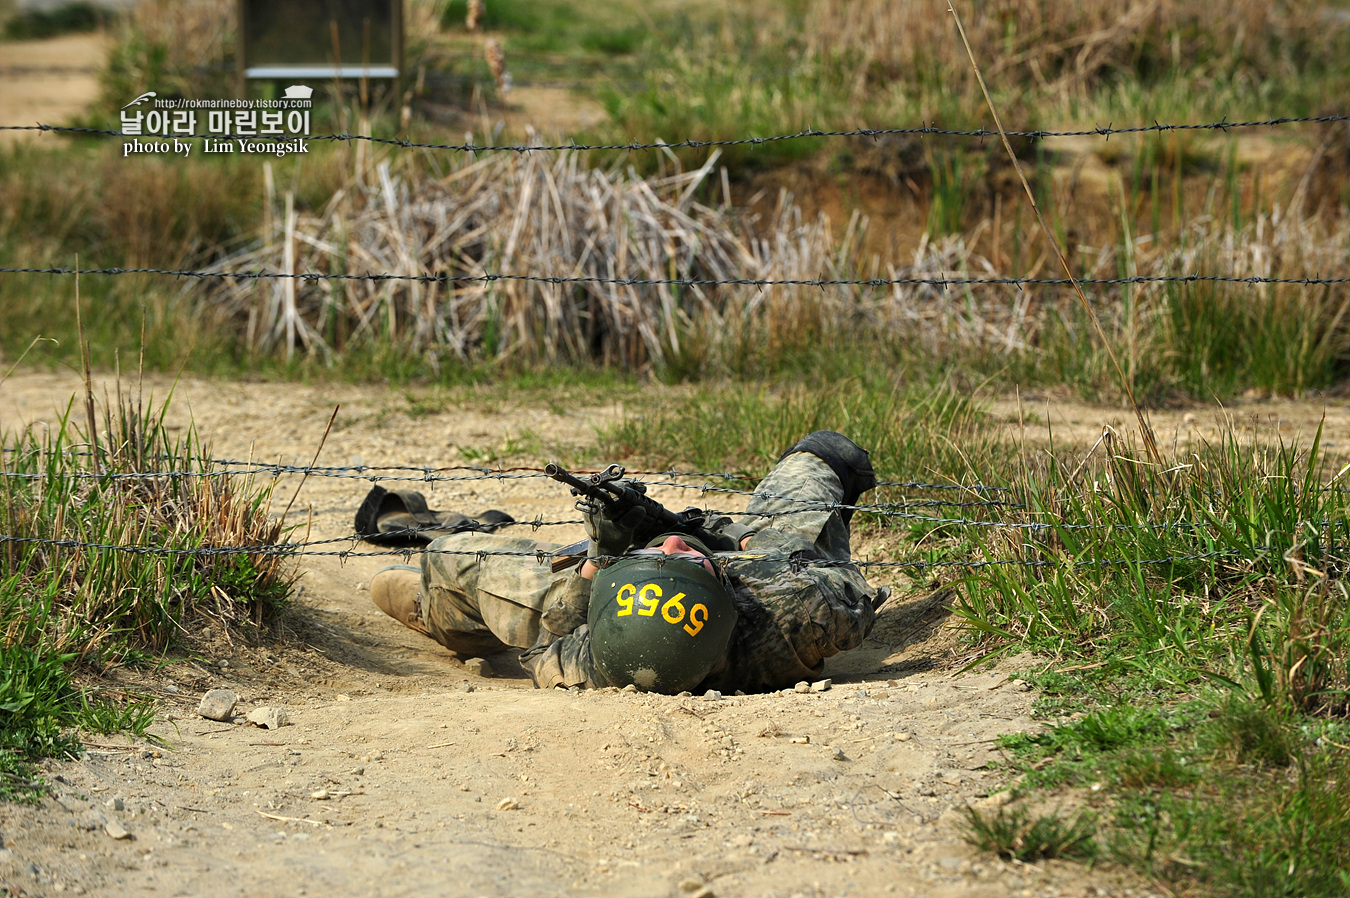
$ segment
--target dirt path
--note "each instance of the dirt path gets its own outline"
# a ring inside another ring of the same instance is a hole
[[[98,98],[99,76],[111,43],[110,37],[101,33],[67,35],[44,40],[0,42],[0,124],[24,125],[41,123],[59,125],[82,113]],[[0,131],[0,146],[19,142],[54,138],[50,135],[32,131]],[[116,110],[107,110],[110,123],[116,116]]]
[[[364,585],[387,558],[305,558],[300,594],[278,640],[256,647],[227,644],[219,633],[191,634],[200,657],[147,673],[121,671],[121,681],[156,692],[169,718],[156,728],[168,750],[107,738],[80,761],[50,765],[56,795],[36,807],[0,806],[0,881],[12,894],[315,895],[541,895],[672,896],[684,893],[731,895],[1146,895],[1151,889],[1116,872],[1056,863],[1018,867],[978,856],[960,839],[957,807],[994,803],[1003,784],[990,741],[998,734],[1036,728],[1029,714],[1034,697],[1006,675],[1026,659],[965,676],[952,669],[959,643],[944,627],[940,600],[900,583],[866,646],[831,660],[829,691],[715,698],[535,691],[509,658],[492,658],[498,677],[474,677],[454,655],[385,618],[370,603]],[[589,439],[579,415],[471,396],[412,418],[402,394],[378,388],[188,382],[179,384],[172,416],[182,426],[190,413],[217,455],[308,463],[335,403],[344,407],[321,462],[444,465],[464,460],[458,446],[497,446],[528,429],[538,436],[538,458]],[[436,485],[427,491],[435,508],[505,507],[519,516],[575,516],[563,491],[549,482],[488,480]],[[0,429],[53,418],[79,386],[69,373],[19,373],[0,387]],[[365,481],[311,477],[297,506],[313,506],[311,539],[346,535]],[[284,707],[293,724],[274,731],[205,721],[194,712],[204,690],[224,686],[241,694],[240,713],[261,705]],[[562,542],[580,535],[577,526],[548,534]],[[123,824],[130,838],[111,838],[108,821]],[[289,500],[293,479],[277,495]]]

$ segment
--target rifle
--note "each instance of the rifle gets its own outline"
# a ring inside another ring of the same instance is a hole
[[[625,474],[625,467],[612,463],[602,472],[590,475],[587,480],[580,479],[555,463],[550,463],[544,468],[547,476],[570,487],[572,495],[578,497],[576,507],[583,512],[595,513],[597,504],[609,515],[618,516],[634,506],[643,508],[647,516],[639,531],[638,542],[668,532],[677,532],[695,537],[711,548],[717,547],[723,540],[704,529],[705,515],[700,509],[692,506],[679,513],[671,512],[659,502],[621,482]],[[556,572],[574,563],[588,551],[589,539],[557,549],[553,554],[552,570]]]

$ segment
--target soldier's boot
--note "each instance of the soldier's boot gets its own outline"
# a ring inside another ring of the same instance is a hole
[[[429,636],[422,613],[422,573],[420,568],[406,565],[397,565],[384,568],[375,574],[370,583],[370,594],[375,605],[384,613],[413,630]]]

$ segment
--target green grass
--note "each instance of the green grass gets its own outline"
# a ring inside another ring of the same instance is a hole
[[[1008,448],[985,426],[982,408],[952,379],[941,376],[914,380],[883,370],[868,373],[861,368],[850,377],[829,378],[772,389],[742,382],[703,386],[684,399],[626,419],[601,433],[602,450],[621,457],[638,456],[662,465],[678,460],[708,470],[765,471],[788,445],[813,430],[834,429],[845,433],[870,451],[881,479],[937,477],[956,481],[976,471],[984,471],[1007,458]]]
[[[496,0],[486,5],[479,29],[489,32],[505,32],[512,55],[597,53],[610,56],[630,54],[642,47],[648,35],[646,24],[633,8],[620,3],[576,3],[565,0],[547,0],[543,2],[526,2],[522,0]],[[466,0],[449,0],[442,15],[443,26],[449,28],[463,27],[467,11]]]
[[[985,658],[1028,648],[1050,660],[1027,678],[1042,690],[1036,710],[1049,724],[1041,733],[1002,739],[1016,798],[1000,811],[967,810],[967,837],[981,849],[1026,863],[1057,857],[1125,865],[1184,894],[1217,896],[1340,895],[1350,880],[1350,586],[1344,581],[1350,534],[1350,504],[1322,450],[1319,433],[1303,445],[1247,434],[1188,449],[1159,468],[1118,438],[1085,462],[1050,451],[1023,456],[983,420],[977,401],[948,381],[908,381],[855,372],[848,382],[830,378],[767,390],[736,384],[699,388],[677,402],[648,407],[600,435],[600,452],[707,470],[765,471],[785,446],[807,431],[825,427],[843,431],[871,450],[881,479],[1002,483],[1022,505],[960,511],[960,515],[1045,527],[1008,529],[888,520],[906,526],[911,542],[887,555],[893,560],[978,561],[1017,558],[1042,564],[991,566],[952,576],[959,596],[956,614]],[[900,498],[904,490],[880,491],[868,500]],[[864,529],[883,525],[878,516],[859,516]]]
[[[49,10],[30,10],[10,17],[4,22],[3,37],[8,40],[40,40],[66,34],[92,31],[107,25],[114,18],[109,12],[91,3],[74,2]]]
[[[248,553],[192,555],[201,547],[277,543],[281,527],[266,517],[269,488],[243,478],[173,477],[119,478],[129,471],[210,471],[209,456],[191,433],[173,438],[163,426],[163,410],[143,411],[137,402],[124,401],[104,414],[96,434],[78,431],[68,414],[58,427],[4,434],[4,477],[0,477],[0,532],[16,539],[0,545],[0,788],[0,799],[30,799],[43,789],[31,766],[41,758],[79,754],[79,731],[144,733],[155,717],[151,700],[135,695],[115,699],[99,688],[96,674],[113,666],[140,662],[150,652],[161,652],[181,629],[204,609],[226,626],[253,632],[273,618],[289,593],[290,579],[279,556]],[[154,551],[134,552],[98,546],[143,547]]]
[[[1039,735],[1008,738],[1020,793],[1039,803],[1051,796],[1077,796],[1097,812],[1096,838],[1105,855],[1196,895],[1342,895],[1350,874],[1350,752],[1342,748],[1350,731],[1350,600],[1344,578],[1348,519],[1345,492],[1324,489],[1329,473],[1317,434],[1306,448],[1278,442],[1263,447],[1227,440],[1189,453],[1161,471],[1126,447],[1113,444],[1109,461],[1089,462],[1076,478],[1056,464],[1022,482],[1028,519],[1050,525],[1045,530],[980,539],[985,555],[1019,554],[1054,563],[1046,568],[993,567],[964,578],[957,613],[989,650],[1030,648],[1051,656],[1058,671],[1031,678],[1045,690],[1039,709],[1049,718],[1071,717]],[[995,821],[981,818],[970,837],[983,845]]]
[[[1026,826],[1031,816],[1020,803],[1069,794],[1088,804],[1077,819],[1083,838],[1092,837],[1098,858],[1133,867],[1187,894],[1226,896],[1333,896],[1343,894],[1350,875],[1350,812],[1344,795],[1350,784],[1350,752],[1332,744],[1350,729],[1344,722],[1302,721],[1275,709],[1213,694],[1204,694],[1161,711],[1151,707],[1136,715],[1127,707],[1106,707],[1040,736],[1004,738],[1003,747],[1012,754],[1011,770],[1023,773],[1015,804],[997,815],[969,810],[969,839],[980,847],[1008,855],[1010,820]],[[1067,823],[1058,820],[1052,833],[1069,831]],[[1138,727],[1140,716],[1153,719],[1149,725]],[[1082,688],[1073,687],[1081,704]]]
[[[738,137],[799,129],[936,122],[947,126],[986,125],[979,98],[952,47],[930,43],[926,53],[872,45],[875,35],[849,27],[848,16],[799,5],[628,4],[522,3],[491,3],[485,32],[506,41],[510,69],[546,81],[566,80],[605,102],[611,119],[587,137],[608,140]],[[92,140],[6,149],[0,184],[0,265],[62,265],[199,267],[260,239],[264,214],[263,170],[255,158],[122,159],[116,142]],[[1052,104],[1022,58],[1041,24],[1063,40],[1102,11],[1090,6],[1042,22],[1030,8],[987,35],[984,50],[1007,67],[993,85],[1004,119],[1026,128],[1084,119],[1138,123],[1172,109],[1180,120],[1205,116],[1207,103],[1279,114],[1319,107],[1346,74],[1338,37],[1305,23],[1298,4],[1287,23],[1253,41],[1228,46],[1224,22],[1203,23],[1184,7],[1133,35],[1115,34],[1100,66],[1060,87]],[[1281,230],[1252,253],[1272,260],[1270,275],[1344,274],[1345,232],[1298,234],[1305,223],[1274,229],[1269,209],[1290,207],[1293,185],[1272,185],[1238,155],[1238,142],[1172,132],[1100,143],[1099,156],[1121,176],[1110,215],[1087,217],[1054,175],[1065,168],[1051,141],[1018,146],[1041,204],[1062,240],[1114,252],[1118,276],[1141,273],[1142,246],[1160,247],[1176,273],[1233,271],[1242,254],[1226,252],[1225,240]],[[811,302],[794,297],[764,325],[751,316],[687,314],[680,352],[656,361],[650,373],[669,382],[795,378],[843,351],[854,368],[877,358],[905,367],[963,371],[996,387],[1068,385],[1087,399],[1118,403],[1123,395],[1114,369],[1067,290],[1037,289],[1028,331],[1005,339],[1001,326],[964,328],[958,311],[950,333],[932,342],[862,311],[846,320],[823,320]],[[1148,403],[1233,397],[1249,390],[1298,396],[1342,383],[1350,369],[1345,287],[1184,284],[1157,289],[1134,285],[1092,295],[1138,396]],[[92,326],[101,365],[142,347],[152,369],[201,373],[456,383],[517,376],[521,363],[495,364],[502,334],[487,326],[469,364],[443,362],[446,351],[408,352],[401,333],[346,347],[341,315],[329,316],[324,334],[340,353],[288,362],[247,352],[243,315],[228,321],[190,285],[149,277],[87,278],[81,287],[107,311]],[[897,194],[917,192],[929,236],[960,235],[1002,264],[999,274],[1025,274],[1040,258],[998,144],[916,137],[914,145],[808,140],[727,149],[722,158],[736,191],[759,169],[829,154],[838,178],[849,181],[865,167],[888,173]],[[162,94],[219,95],[224,88],[143,23],[123,31],[108,74],[108,100],[153,82]],[[16,354],[38,335],[58,340],[48,357],[70,359],[70,280],[0,275],[0,299],[7,311],[0,350]],[[317,212],[353,184],[355,147],[317,146],[312,157],[272,163],[277,192],[294,191],[297,208]],[[463,3],[451,3],[441,14],[445,32],[417,49],[434,69],[449,46],[481,68],[480,37],[462,33]],[[371,160],[392,159],[395,173],[444,174],[445,154],[372,150]],[[985,316],[1021,297],[972,290],[947,296]],[[907,258],[889,260],[840,251],[839,271],[865,276]],[[321,100],[315,129],[353,127],[352,110]],[[1072,70],[1076,56],[1062,48],[1039,56],[1042,78]],[[463,140],[463,130],[418,120],[413,137]],[[671,162],[665,153],[624,154],[623,163],[655,171]],[[1339,159],[1345,138],[1330,130],[1307,136]],[[998,246],[988,250],[988,223],[996,200],[1005,212]],[[612,53],[623,58],[599,63],[614,80],[570,71]],[[720,180],[713,177],[694,201],[720,202]],[[578,367],[619,355],[591,345]],[[946,33],[951,24],[911,11],[919,25]],[[857,291],[859,310],[880,301],[880,291]],[[376,131],[396,129],[386,109],[376,113]],[[757,301],[748,291],[726,291],[743,307]],[[706,160],[702,150],[683,152],[688,164]]]
[[[982,814],[970,808],[966,813],[969,839],[980,849],[1000,855],[1009,860],[1023,863],[1057,858],[1092,859],[1099,853],[1095,840],[1095,819],[1090,815],[1080,813],[1069,819],[1054,812],[1036,815],[1021,808],[1006,809],[1001,808],[992,814]]]

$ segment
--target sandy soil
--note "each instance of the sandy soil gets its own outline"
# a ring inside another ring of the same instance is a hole
[[[976,854],[959,836],[959,807],[997,804],[1005,784],[991,742],[997,734],[1036,729],[1029,713],[1035,696],[1007,674],[1034,661],[1024,658],[962,676],[955,668],[962,644],[945,625],[944,595],[917,591],[901,579],[865,646],[831,660],[829,691],[715,698],[534,690],[509,656],[489,659],[497,677],[478,678],[454,655],[384,617],[370,602],[364,586],[388,558],[304,558],[298,598],[276,634],[258,645],[231,644],[218,632],[190,634],[197,654],[154,671],[116,671],[112,680],[154,692],[166,715],[155,731],[169,747],[94,738],[85,759],[48,766],[55,793],[36,807],[0,806],[0,882],[11,894],[414,895],[753,895],[1148,895],[1152,889],[1115,870],[1062,864],[1011,865]],[[494,447],[530,428],[540,443],[531,464],[589,437],[579,413],[464,393],[414,417],[402,392],[367,388],[188,381],[179,384],[171,418],[182,427],[192,418],[217,455],[309,463],[335,404],[343,406],[320,463],[453,464],[465,460],[459,447]],[[574,518],[565,490],[549,482],[480,480],[429,487],[433,508],[503,507],[521,517]],[[70,373],[19,372],[0,386],[0,428],[53,419],[79,386]],[[365,481],[310,477],[291,516],[312,515],[312,539],[347,535]],[[293,724],[276,730],[204,721],[195,711],[202,693],[225,686],[242,695],[239,714],[261,705],[285,708]],[[548,536],[563,542],[581,536],[577,526],[550,528]],[[1077,407],[1073,420],[1106,419],[1117,413]],[[298,484],[294,478],[278,487],[281,506]],[[689,498],[669,491],[657,495],[672,504]],[[1287,410],[1311,419],[1317,411],[1300,406]]]

